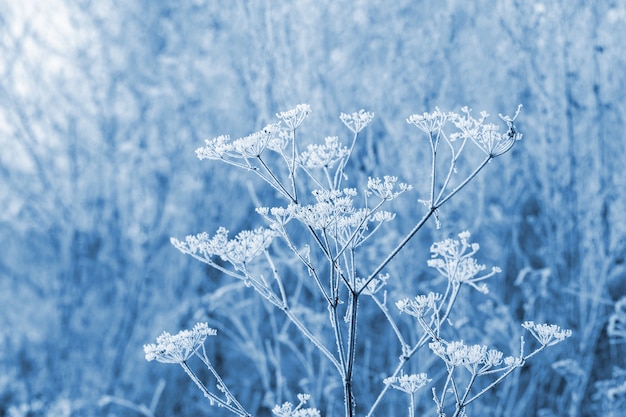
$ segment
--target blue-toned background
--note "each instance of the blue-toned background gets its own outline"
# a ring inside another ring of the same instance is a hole
[[[310,384],[293,363],[284,371],[285,387],[277,386],[276,373],[264,350],[272,335],[263,318],[270,313],[252,292],[237,287],[213,297],[216,289],[233,282],[174,250],[168,239],[224,226],[234,231],[263,224],[253,211],[250,188],[258,184],[242,172],[196,159],[194,151],[205,139],[224,134],[241,137],[275,120],[275,113],[308,102],[313,111],[301,131],[309,142],[331,134],[350,139],[337,115],[363,108],[376,114],[352,160],[355,183],[370,175],[397,175],[417,190],[396,204],[399,219],[385,232],[392,242],[412,225],[428,182],[428,142],[404,121],[409,115],[439,108],[448,112],[466,105],[477,111],[511,114],[523,103],[517,126],[525,137],[512,151],[495,161],[441,213],[442,229],[431,227],[412,242],[406,255],[389,266],[397,295],[411,296],[430,273],[424,265],[430,243],[469,228],[481,246],[481,261],[503,267],[489,298],[474,297],[457,306],[459,333],[466,338],[515,348],[519,321],[553,322],[575,331],[571,339],[539,357],[486,401],[469,410],[470,415],[544,416],[617,416],[626,402],[626,305],[615,303],[626,296],[626,157],[624,153],[626,125],[626,5],[622,2],[481,0],[417,1],[314,0],[292,1],[102,1],[0,1],[0,416],[136,416],[130,404],[149,404],[163,381],[165,386],[154,415],[226,415],[225,411],[209,407],[179,367],[145,362],[142,347],[164,330],[174,332],[205,319],[223,335],[207,344],[229,384],[249,408],[267,416],[270,400],[293,400],[298,386]],[[364,396],[380,382],[399,354],[375,342],[366,343],[358,386]],[[405,414],[405,398],[390,395],[379,415]],[[342,392],[327,379],[317,393],[323,405]],[[328,406],[323,415],[339,415],[341,410]],[[426,391],[419,400],[426,408],[431,396]]]

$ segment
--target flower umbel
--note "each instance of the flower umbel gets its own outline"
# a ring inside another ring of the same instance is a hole
[[[404,392],[411,395],[431,381],[431,380],[427,378],[427,374],[423,373],[407,375],[401,372],[400,376],[393,377],[389,377],[384,379],[384,383],[396,389]]]
[[[258,255],[270,245],[277,233],[276,231],[262,228],[258,228],[253,230],[245,230],[237,234],[234,239],[228,239],[228,230],[222,227],[220,227],[214,236],[210,238],[207,233],[203,233],[187,236],[184,242],[174,238],[171,239],[171,243],[183,253],[200,256],[208,261],[214,256],[219,256],[224,260],[229,262],[236,266],[239,266],[248,262]]]
[[[521,104],[513,117],[507,116],[499,115],[502,120],[507,124],[508,130],[503,134],[498,132],[499,126],[490,123],[484,124],[485,119],[489,116],[486,112],[481,112],[481,118],[475,119],[471,114],[471,109],[464,107],[461,109],[465,116],[457,115],[453,120],[454,124],[461,132],[451,135],[451,139],[461,138],[466,139],[470,139],[484,152],[488,155],[494,157],[504,154],[511,149],[515,142],[522,139],[522,134],[517,131],[514,122],[521,110]]]
[[[453,113],[447,113],[441,112],[439,108],[435,107],[435,111],[431,113],[426,112],[421,115],[417,114],[413,114],[407,118],[407,123],[412,124],[419,128],[420,130],[429,135],[438,131],[441,130],[444,125],[449,118],[453,116]]]
[[[291,402],[284,402],[281,406],[277,405],[272,409],[272,413],[279,417],[320,417],[320,410],[313,408],[302,408],[302,406],[306,404],[310,398],[310,394],[298,394],[299,404],[295,408]]]
[[[422,317],[429,310],[435,308],[436,302],[442,298],[442,294],[436,294],[431,292],[427,295],[418,295],[412,299],[408,298],[403,299],[396,302],[396,306],[400,311],[415,317]]]
[[[553,324],[537,324],[532,321],[526,321],[521,325],[526,329],[544,346],[552,346],[563,341],[563,340],[572,335],[572,331],[568,329],[562,329],[558,326]]]
[[[284,112],[280,112],[276,114],[276,117],[283,120],[286,125],[291,129],[294,130],[298,128],[306,117],[311,111],[310,105],[306,104],[298,104],[295,108]]]
[[[341,113],[340,118],[343,123],[354,133],[357,134],[367,126],[372,120],[374,116],[374,113],[368,112],[362,109],[356,112],[349,114]]]
[[[300,153],[299,158],[299,163],[307,168],[331,168],[339,161],[349,154],[348,148],[339,144],[338,137],[325,137],[325,144],[314,144],[308,145],[307,150]]]
[[[502,270],[497,267],[493,267],[491,272],[478,276],[481,272],[485,270],[486,266],[477,263],[473,256],[479,249],[478,243],[469,243],[470,234],[467,230],[458,234],[460,240],[448,239],[432,244],[430,249],[431,253],[431,259],[427,261],[428,266],[435,268],[444,276],[448,278],[453,284],[465,283],[471,286],[480,292],[487,293],[489,288],[484,284],[477,284],[477,282],[485,280],[491,277]]]
[[[175,335],[164,332],[161,336],[157,337],[156,344],[150,344],[144,345],[145,358],[148,361],[156,360],[163,363],[181,363],[189,359],[203,344],[207,336],[216,336],[217,330],[208,327],[207,323],[197,323],[192,330],[184,330]]]

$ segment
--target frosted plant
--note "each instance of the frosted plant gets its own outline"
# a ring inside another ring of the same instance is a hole
[[[306,404],[310,398],[310,395],[306,394],[298,394],[299,403],[295,408],[291,402],[285,402],[280,406],[276,405],[272,410],[272,413],[278,417],[320,417],[321,415],[319,410],[315,408],[301,408]]]
[[[501,268],[493,267],[489,273],[481,274],[487,267],[477,263],[473,256],[480,248],[479,244],[467,242],[471,235],[467,230],[458,234],[459,240],[451,239],[447,239],[443,241],[434,243],[430,248],[431,254],[431,258],[428,262],[428,266],[437,269],[441,275],[447,278],[454,287],[464,283],[469,285],[480,292],[484,293],[488,293],[488,288],[484,283],[478,284],[480,282],[492,277],[497,273],[501,272]]]
[[[532,321],[526,321],[521,325],[526,329],[540,342],[542,346],[552,346],[561,342],[572,334],[571,330],[563,329],[556,325],[552,324],[536,324]]]
[[[368,112],[362,109],[360,111],[349,114],[341,113],[340,118],[343,123],[355,134],[357,134],[370,124],[374,117],[374,113]]]
[[[206,323],[197,323],[192,330],[184,330],[174,335],[165,332],[157,338],[157,343],[144,345],[145,356],[148,361],[156,360],[163,363],[181,363],[186,361],[202,347],[207,336],[214,336],[218,333],[215,329],[209,328]]]
[[[284,112],[280,112],[275,115],[279,118],[283,120],[288,127],[292,130],[296,130],[302,123],[306,117],[311,111],[310,105],[306,104],[299,104],[293,109]]]
[[[149,361],[156,360],[163,363],[176,363],[180,365],[209,401],[211,405],[222,407],[239,416],[245,417],[250,415],[231,393],[208,358],[204,345],[207,336],[216,336],[217,330],[208,327],[207,323],[198,323],[190,330],[183,330],[174,335],[165,332],[157,338],[156,343],[144,345],[145,358]],[[195,355],[201,360],[217,381],[216,387],[222,394],[218,394],[207,387],[193,371],[188,364],[188,360]]]
[[[404,374],[405,366],[421,348],[430,347],[431,354],[440,359],[447,375],[437,396],[437,380],[432,389],[439,416],[443,416],[449,392],[453,392],[455,416],[463,415],[467,405],[476,400],[533,355],[569,336],[569,331],[527,323],[526,327],[542,344],[529,355],[523,356],[523,338],[519,355],[503,357],[503,352],[480,345],[467,345],[460,341],[445,341],[445,327],[462,287],[468,286],[484,293],[488,290],[483,281],[495,275],[499,268],[488,270],[474,259],[480,245],[470,242],[470,232],[432,244],[429,265],[447,279],[446,290],[396,301],[399,311],[417,319],[419,338],[407,337],[397,323],[397,311],[388,310],[386,286],[397,279],[383,271],[431,217],[439,226],[438,210],[465,187],[489,162],[505,153],[522,137],[514,125],[519,109],[513,117],[501,116],[508,129],[501,135],[495,125],[486,123],[488,115],[483,112],[477,120],[466,107],[461,114],[436,111],[408,116],[407,121],[428,137],[430,145],[430,185],[423,203],[427,209],[410,230],[378,259],[369,259],[371,253],[362,251],[396,215],[389,208],[390,202],[407,194],[413,188],[393,175],[370,177],[366,184],[345,186],[350,159],[361,132],[372,122],[374,114],[364,110],[339,116],[352,135],[351,143],[345,147],[337,136],[326,136],[322,142],[301,146],[296,138],[312,109],[305,103],[292,109],[275,115],[280,120],[251,135],[232,141],[226,134],[207,141],[196,152],[199,159],[217,160],[246,170],[262,179],[284,199],[284,205],[275,207],[257,207],[256,212],[269,227],[243,231],[230,238],[228,230],[219,227],[215,235],[201,233],[170,241],[177,249],[244,283],[256,291],[267,303],[280,311],[285,324],[281,331],[274,316],[271,321],[278,344],[271,359],[279,380],[280,346],[287,346],[313,376],[319,363],[310,364],[286,331],[294,328],[335,373],[343,391],[344,415],[350,417],[356,415],[357,407],[366,407],[371,417],[391,387],[410,395],[409,416],[415,415],[415,398],[430,381],[423,372]],[[248,415],[223,383],[206,355],[204,344],[206,336],[215,334],[205,324],[173,336],[166,333],[146,348],[146,358],[179,363],[212,404],[222,406],[239,415]],[[359,354],[365,350],[360,340],[368,334],[357,334],[357,324],[365,296],[380,310],[397,338],[400,348],[398,362],[381,384],[380,392],[372,404],[355,396],[354,375]],[[286,402],[273,408],[273,413],[280,417],[320,416],[317,408],[303,408],[310,396],[299,395],[299,405]],[[193,355],[199,357],[216,379],[220,396],[207,389],[186,364]],[[457,168],[468,143],[486,155],[483,160],[464,174]],[[477,393],[473,383],[478,377],[491,378]]]
[[[386,378],[383,381],[385,385],[390,386],[397,390],[404,392],[409,395],[410,400],[409,413],[409,417],[413,417],[415,414],[415,394],[418,390],[426,385],[431,380],[427,378],[427,374],[423,373],[407,375],[402,373],[398,376],[394,376]]]

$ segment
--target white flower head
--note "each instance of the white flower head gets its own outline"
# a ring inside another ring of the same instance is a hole
[[[458,234],[460,240],[452,239],[446,239],[442,241],[433,243],[430,248],[431,254],[431,259],[427,261],[428,266],[436,269],[453,283],[457,284],[464,283],[469,285],[482,293],[488,293],[488,287],[484,284],[477,283],[487,279],[502,271],[497,267],[493,267],[489,273],[481,274],[486,268],[486,266],[478,263],[473,257],[480,247],[477,243],[470,243],[469,239],[471,235],[467,230]]]
[[[196,152],[197,157],[201,160],[206,159],[217,159],[215,160],[223,159],[228,153],[232,151],[232,145],[230,142],[230,137],[227,135],[221,135],[217,137],[210,140],[205,140],[205,146],[197,149]]]
[[[382,200],[393,200],[401,194],[413,188],[409,185],[404,183],[398,183],[398,189],[395,189],[396,183],[398,178],[394,176],[384,176],[382,180],[378,177],[374,178],[368,178],[367,188],[369,193],[374,194]]]
[[[522,139],[522,134],[517,131],[514,122],[521,110],[521,104],[513,117],[500,115],[500,118],[506,123],[508,128],[505,133],[500,133],[497,125],[484,122],[489,115],[485,112],[481,112],[480,119],[475,119],[471,114],[471,109],[463,106],[462,111],[466,116],[457,115],[452,119],[459,132],[451,135],[451,139],[463,138],[464,139],[470,139],[486,154],[492,157],[495,157],[503,154],[510,150],[516,142]]]
[[[399,376],[384,378],[384,384],[392,387],[408,394],[412,394],[414,393],[431,381],[431,380],[427,378],[427,374],[425,373],[413,374],[407,375],[402,372]]]
[[[207,323],[197,323],[192,330],[184,330],[175,335],[165,332],[157,338],[156,344],[150,344],[144,345],[145,358],[148,361],[156,360],[163,363],[181,363],[189,359],[203,344],[207,336],[216,336],[217,330],[208,327]]]
[[[299,403],[295,408],[292,402],[284,402],[281,406],[277,405],[272,409],[272,413],[279,417],[320,417],[321,415],[320,411],[315,408],[301,408],[306,404],[310,398],[310,394],[298,394]]]
[[[431,113],[426,112],[420,115],[418,114],[413,114],[407,118],[407,123],[412,124],[425,133],[430,135],[441,130],[444,125],[453,115],[453,113],[447,113],[441,112],[439,108],[435,106],[435,110]]]
[[[350,114],[341,113],[340,118],[343,123],[355,134],[357,134],[362,130],[373,120],[374,115],[375,114],[362,109],[357,112],[354,112]]]
[[[306,104],[298,104],[295,108],[284,112],[277,113],[276,116],[282,120],[291,130],[295,130],[299,127],[306,117],[311,111],[310,105]]]
[[[308,145],[307,150],[301,152],[299,156],[298,161],[301,165],[307,168],[331,168],[339,161],[346,157],[349,153],[348,148],[339,144],[338,137],[334,136],[325,138],[325,143],[321,145],[315,144]]]
[[[229,262],[238,267],[248,262],[258,255],[269,246],[277,235],[276,231],[271,229],[259,228],[252,230],[245,230],[236,235],[234,239],[228,239],[229,231],[223,227],[220,227],[212,238],[207,233],[203,233],[187,236],[184,242],[173,238],[171,239],[171,243],[179,250],[184,253],[194,255],[198,255],[209,261],[214,256],[219,256],[224,260]]]
[[[572,335],[572,331],[568,329],[561,329],[558,325],[552,324],[537,324],[532,321],[526,321],[521,325],[526,329],[544,346],[552,346],[563,341],[563,340]]]
[[[396,302],[396,306],[400,311],[415,317],[422,317],[428,310],[436,308],[436,302],[442,298],[441,294],[431,292],[427,295],[418,295],[412,299],[408,298],[402,299]]]

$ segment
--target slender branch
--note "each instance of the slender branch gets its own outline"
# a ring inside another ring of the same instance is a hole
[[[215,402],[220,406],[225,408],[233,413],[243,417],[244,416],[249,416],[249,414],[241,412],[241,411],[227,402],[221,399],[214,394],[209,391],[206,387],[189,367],[187,363],[184,361],[180,363],[180,364],[189,377],[191,378],[198,388],[202,391],[204,395],[211,403]]]

